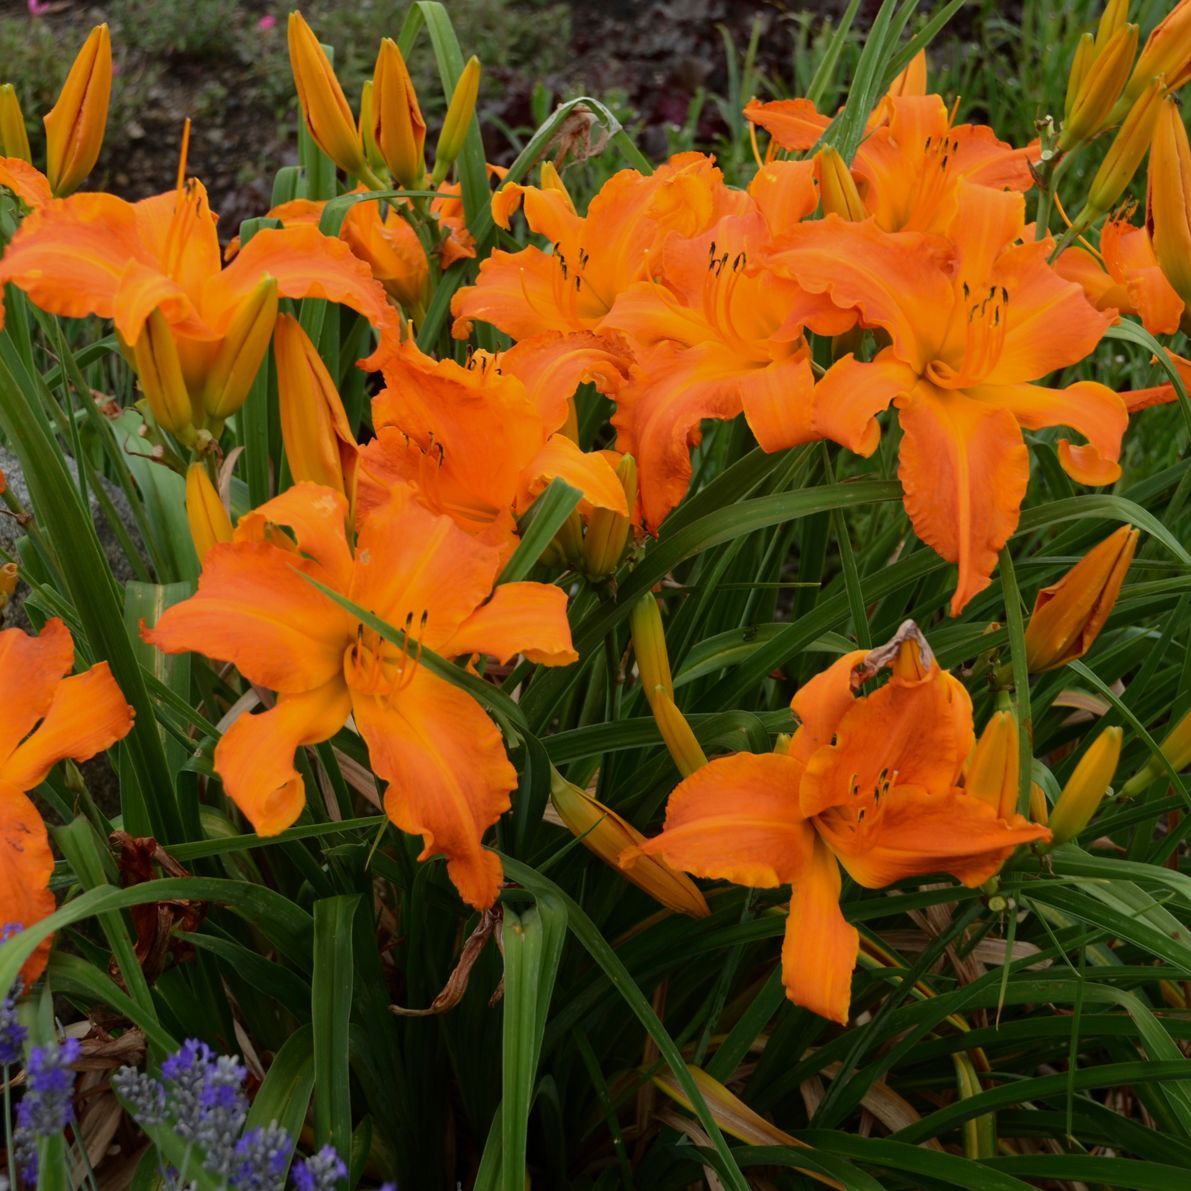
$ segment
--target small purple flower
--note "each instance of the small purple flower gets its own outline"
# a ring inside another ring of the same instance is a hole
[[[230,1185],[240,1191],[282,1191],[288,1166],[294,1147],[293,1138],[275,1122],[270,1125],[247,1130],[234,1148],[234,1158],[230,1172]]]
[[[143,1126],[152,1127],[163,1123],[166,1118],[166,1101],[165,1090],[161,1083],[147,1074],[138,1071],[134,1068],[125,1066],[120,1068],[112,1077],[112,1087],[127,1103],[136,1121]]]
[[[332,1145],[326,1145],[317,1153],[308,1158],[297,1163],[292,1172],[292,1180],[297,1191],[334,1191],[339,1181],[347,1178],[348,1170],[346,1165]]]
[[[29,1183],[35,1183],[37,1174],[37,1141],[61,1134],[71,1117],[74,1077],[69,1065],[79,1060],[80,1046],[77,1039],[69,1038],[62,1041],[32,1048],[26,1070],[26,1090],[17,1110],[17,1120],[14,1135],[14,1149],[22,1175]]]
[[[17,1021],[16,1014],[15,997],[9,996],[0,1003],[0,1064],[6,1067],[18,1063],[22,1056],[27,1035],[26,1029]]]

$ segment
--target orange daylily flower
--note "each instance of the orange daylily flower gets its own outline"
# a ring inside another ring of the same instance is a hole
[[[691,476],[690,449],[700,441],[702,420],[731,418],[743,412],[761,447],[771,452],[817,438],[810,417],[814,381],[809,350],[800,328],[819,311],[815,329],[823,329],[823,312],[835,322],[827,333],[839,333],[853,323],[853,317],[804,292],[794,280],[768,270],[766,254],[773,239],[816,209],[818,199],[813,162],[774,162],[760,170],[743,198],[748,207],[690,238],[671,232],[662,243],[655,280],[638,282],[619,295],[601,327],[621,331],[637,349],[639,361],[628,384],[616,396],[617,446],[638,459],[644,520],[653,531],[685,495]]]
[[[398,334],[398,320],[379,284],[347,245],[308,226],[262,230],[222,271],[214,218],[203,185],[193,178],[177,190],[134,203],[103,193],[82,193],[34,210],[19,227],[0,262],[0,285],[9,281],[22,288],[36,305],[54,314],[78,318],[93,314],[113,320],[123,342],[135,345],[148,318],[159,310],[175,340],[187,387],[197,401],[238,315],[258,299],[257,290],[267,278],[275,279],[280,297],[325,299],[347,305],[367,318],[380,333],[381,347],[360,364],[371,368]]]
[[[840,308],[857,310],[864,325],[882,330],[891,340],[869,363],[844,355],[817,384],[812,418],[818,432],[865,456],[874,452],[881,433],[875,415],[894,402],[903,428],[899,468],[908,514],[919,537],[960,570],[951,610],[956,614],[989,583],[1000,550],[1016,527],[1028,479],[1029,457],[1020,430],[1069,425],[1088,440],[1084,446],[1060,440],[1059,453],[1064,470],[1081,483],[1105,484],[1119,477],[1118,451],[1129,418],[1122,398],[1101,384],[1085,380],[1059,390],[1032,383],[1089,355],[1112,320],[1093,308],[1078,285],[1065,280],[1046,263],[1052,247],[1048,240],[1017,242],[1025,227],[1022,195],[964,183],[950,243],[912,233],[885,233],[870,221],[851,223],[834,216],[792,228],[774,262],[810,290],[827,293]]]
[[[867,209],[881,228],[888,231],[913,230],[945,234],[956,214],[959,186],[965,182],[995,189],[1029,190],[1033,182],[1028,163],[1035,146],[1017,149],[999,140],[987,125],[954,124],[941,95],[888,96],[877,110],[881,113],[855,155],[851,169]],[[787,143],[778,126],[769,130],[784,148],[809,149],[818,136],[807,144],[805,135]],[[757,120],[763,110],[745,111],[747,117]]]
[[[296,821],[305,803],[303,782],[293,763],[297,748],[331,739],[351,716],[368,745],[373,770],[386,782],[385,809],[395,826],[423,837],[422,859],[444,854],[451,879],[467,904],[483,909],[495,901],[501,880],[500,859],[482,846],[482,835],[506,809],[517,779],[498,730],[475,699],[419,663],[423,646],[448,659],[484,653],[504,663],[517,653],[544,665],[565,665],[575,660],[562,589],[531,581],[493,587],[501,566],[500,554],[416,502],[409,487],[400,487],[364,522],[353,553],[345,533],[348,504],[340,492],[302,482],[239,520],[233,540],[208,551],[196,595],[168,609],[144,638],[168,653],[195,651],[236,665],[251,683],[279,692],[271,710],[238,717],[217,744],[214,761],[228,793],[262,836],[276,834]],[[395,648],[306,581],[308,575],[407,633],[405,649]]]
[[[546,331],[568,332],[598,329],[618,295],[635,282],[650,279],[662,240],[670,230],[693,236],[745,204],[743,192],[728,190],[711,158],[695,152],[677,155],[648,177],[627,169],[611,177],[591,201],[586,215],[578,215],[562,183],[543,188],[508,183],[493,197],[493,216],[498,225],[505,228],[520,203],[531,230],[553,243],[552,253],[532,246],[515,253],[495,251],[480,266],[476,284],[460,290],[452,300],[455,336],[466,337],[474,320],[486,321],[518,340]]]
[[[782,960],[783,977],[789,999],[843,1025],[849,1017],[851,975],[859,949],[859,934],[840,912],[841,867],[861,886],[878,889],[903,879],[945,872],[974,888],[997,872],[1019,843],[1049,839],[1049,832],[1014,813],[1002,817],[991,803],[960,786],[962,768],[974,742],[971,701],[962,684],[940,669],[916,627],[909,621],[889,645],[874,651],[848,653],[798,691],[791,705],[801,724],[784,753],[741,754],[715,759],[686,778],[669,797],[663,833],[639,848],[695,875],[760,888],[793,885]],[[870,694],[858,694],[861,683],[888,668],[889,680]],[[635,853],[629,849],[621,863],[632,865]]]
[[[582,335],[539,335],[497,355],[476,351],[467,367],[429,357],[407,341],[383,364],[386,387],[373,401],[373,420],[378,436],[360,451],[357,478],[358,517],[367,518],[394,483],[413,483],[423,503],[507,555],[515,546],[516,519],[553,478],[560,477],[584,492],[583,512],[597,507],[628,515],[625,492],[612,463],[600,453],[585,453],[561,431],[568,420],[571,396],[580,382],[591,381],[603,392],[616,392],[628,369],[627,351],[612,338],[586,333]]]
[[[49,888],[53,860],[43,819],[26,793],[44,781],[53,766],[63,759],[86,760],[123,738],[132,729],[133,709],[127,705],[105,662],[98,663],[85,673],[67,677],[75,664],[72,635],[61,620],[50,619],[37,637],[15,627],[0,632],[0,922],[26,928],[55,911],[55,899]],[[27,985],[37,979],[46,966],[50,945],[47,938],[27,960],[20,974]]]
[[[1184,303],[1163,274],[1147,229],[1130,225],[1127,212],[1105,222],[1100,233],[1099,258],[1086,248],[1074,246],[1061,253],[1055,264],[1056,271],[1065,278],[1079,283],[1090,301],[1098,310],[1137,315],[1147,330],[1153,335],[1172,334],[1178,331]]]

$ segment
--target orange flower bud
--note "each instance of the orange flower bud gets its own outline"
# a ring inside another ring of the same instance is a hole
[[[686,777],[707,764],[707,759],[688,722],[670,695],[663,690],[658,690],[651,702],[651,708],[660,733],[680,773]]]
[[[381,44],[374,71],[372,100],[373,106],[374,138],[380,153],[390,172],[402,186],[411,189],[420,187],[424,179],[424,145],[426,129],[414,87],[400,50],[392,39],[386,37]]]
[[[1127,19],[1130,0],[1109,0],[1101,16],[1095,37],[1095,49],[1098,55],[1113,37],[1125,24]]]
[[[641,683],[647,698],[651,703],[659,690],[673,699],[674,691],[663,626],[657,599],[648,592],[638,600],[630,613],[630,629]]]
[[[1191,0],[1181,0],[1174,9],[1154,28],[1144,47],[1122,98],[1122,102],[1131,102],[1140,95],[1156,76],[1164,75],[1167,87],[1173,91],[1183,86],[1191,77]]]
[[[1147,205],[1147,220],[1156,257],[1164,275],[1187,306],[1191,306],[1191,147],[1178,104],[1171,95],[1161,105],[1151,151]]]
[[[6,607],[15,591],[19,577],[19,570],[17,564],[13,562],[9,562],[0,567],[0,611]]]
[[[631,518],[608,509],[594,508],[591,514],[583,546],[585,574],[597,581],[610,575],[616,570],[624,554],[631,528]],[[631,511],[636,504],[638,483],[636,462],[632,456],[625,454],[617,464],[617,474],[625,493],[627,506]]]
[[[473,55],[466,64],[457,82],[452,95],[436,147],[432,183],[435,188],[445,179],[451,167],[461,152],[474,115],[480,82],[481,66],[477,57]]]
[[[357,447],[339,394],[317,350],[297,320],[284,314],[277,320],[274,339],[280,419],[284,446],[291,473],[295,481],[310,481],[342,492],[353,502]]]
[[[1150,145],[1165,87],[1160,79],[1154,79],[1132,105],[1093,180],[1085,207],[1075,222],[1076,227],[1085,226],[1097,216],[1108,211],[1117,203],[1139,167]]]
[[[318,147],[345,172],[357,176],[365,173],[365,161],[360,137],[348,103],[324,49],[299,11],[290,12],[288,27],[288,44],[293,77],[307,128]]]
[[[1065,151],[1097,135],[1106,125],[1115,104],[1129,76],[1137,46],[1139,28],[1135,25],[1123,25],[1107,42],[1087,71],[1073,98],[1069,96],[1067,113],[1058,142],[1059,149]]]
[[[1059,581],[1039,592],[1025,635],[1027,658],[1030,671],[1035,673],[1059,667],[1084,655],[1094,642],[1112,610],[1133,557],[1139,536],[1137,530],[1126,524],[1096,546]]]
[[[1084,32],[1077,45],[1069,72],[1065,103],[1065,120],[1069,118],[1081,88],[1096,58],[1095,37],[1089,32]]]
[[[1049,822],[1049,808],[1045,792],[1038,783],[1032,782],[1030,790],[1030,820],[1042,826],[1047,826]]]
[[[159,427],[170,432],[186,445],[194,444],[196,434],[194,411],[171,327],[160,310],[156,309],[149,315],[132,350],[136,370],[154,418]]]
[[[107,119],[112,73],[111,47],[108,26],[102,23],[93,29],[76,57],[54,107],[45,117],[47,176],[52,193],[58,197],[72,193],[90,172],[99,155]]]
[[[244,404],[266,354],[277,318],[279,302],[277,280],[266,275],[247,296],[234,315],[207,374],[202,396],[203,406],[210,417],[222,421],[236,412]]]
[[[664,906],[693,917],[707,917],[709,909],[701,892],[690,878],[674,869],[659,857],[640,853],[638,849],[646,838],[620,815],[563,778],[555,769],[551,771],[551,802],[565,825],[580,842],[598,857]]]
[[[1019,779],[1020,742],[1017,722],[1011,712],[1002,710],[994,712],[964,765],[964,786],[968,793],[988,803],[996,809],[999,818],[1006,819],[1017,810]]]
[[[27,162],[31,162],[31,153],[26,126],[15,89],[12,84],[7,83],[0,86],[0,156],[16,158]]]
[[[230,518],[213,484],[203,463],[195,462],[188,469],[186,479],[186,513],[197,556],[201,563],[210,549],[218,543],[232,541],[233,530]]]
[[[1120,758],[1123,736],[1122,728],[1109,726],[1086,750],[1065,786],[1050,816],[1049,826],[1051,830],[1053,843],[1059,845],[1077,836],[1091,820],[1110,786]]]
[[[820,187],[820,201],[824,215],[834,213],[849,221],[858,222],[864,220],[869,214],[862,200],[848,165],[834,147],[826,146],[815,155],[815,168]]]

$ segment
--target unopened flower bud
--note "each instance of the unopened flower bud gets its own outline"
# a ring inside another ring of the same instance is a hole
[[[132,349],[136,370],[154,418],[159,427],[170,432],[186,445],[191,445],[196,437],[193,407],[171,327],[158,308],[150,313]]]
[[[98,157],[105,130],[111,89],[112,65],[110,38],[107,24],[100,24],[93,29],[76,57],[54,107],[45,117],[47,177],[53,194],[60,197],[72,193],[91,171]]]
[[[1147,202],[1147,221],[1155,254],[1162,272],[1186,306],[1191,306],[1191,146],[1178,104],[1171,95],[1161,103],[1151,150]]]
[[[0,566],[0,611],[8,605],[16,589],[19,577],[19,570],[17,564],[13,562],[9,562]]]
[[[599,580],[611,575],[619,565],[629,539],[632,525],[631,517],[606,508],[597,507],[591,512],[583,547],[585,572],[590,579]],[[617,476],[624,489],[627,507],[631,512],[637,501],[637,466],[632,456],[625,454],[617,464]]]
[[[1073,223],[1076,228],[1085,227],[1098,216],[1112,210],[1130,183],[1150,146],[1164,90],[1162,79],[1154,79],[1139,96],[1128,112],[1092,182],[1084,209]]]
[[[1120,115],[1151,83],[1155,76],[1165,76],[1166,86],[1172,91],[1179,90],[1191,77],[1191,0],[1181,0],[1176,6],[1154,29],[1147,40],[1118,106]]]
[[[994,712],[964,765],[964,787],[968,794],[988,803],[996,810],[998,818],[1006,819],[1017,811],[1020,751],[1019,728],[1012,712],[1001,710]]]
[[[315,143],[333,162],[347,173],[358,176],[366,171],[361,141],[351,110],[325,51],[311,28],[299,12],[290,12],[288,27],[288,41],[292,73],[307,128]]]
[[[358,131],[367,162],[373,170],[383,172],[386,167],[375,140],[375,117],[373,103],[373,79],[367,79],[362,86]]]
[[[1087,748],[1065,786],[1050,816],[1049,826],[1055,846],[1064,843],[1078,835],[1091,820],[1110,786],[1120,758],[1123,734],[1120,727],[1109,727]]]
[[[707,764],[707,759],[688,722],[670,695],[663,690],[658,690],[651,701],[651,707],[658,729],[675,764],[682,776],[686,777]]]
[[[190,464],[186,478],[186,512],[192,538],[198,557],[201,563],[210,549],[218,543],[232,541],[233,528],[227,511],[208,474],[206,465],[200,462]]]
[[[0,85],[0,156],[19,159],[26,162],[31,162],[31,153],[26,126],[15,89],[11,83]]]
[[[392,39],[386,37],[381,44],[374,71],[372,99],[375,143],[389,171],[403,187],[414,189],[421,186],[424,178],[424,145],[426,129],[415,90],[400,49]]]
[[[279,302],[277,280],[266,275],[247,296],[236,311],[208,371],[202,395],[203,405],[210,418],[223,421],[242,407],[264,360],[277,319]]]
[[[1092,63],[1070,103],[1058,142],[1059,149],[1065,151],[1096,136],[1107,125],[1110,114],[1129,76],[1137,46],[1139,28],[1135,25],[1124,25],[1111,37]]]
[[[1039,592],[1025,634],[1027,660],[1030,671],[1035,673],[1059,667],[1084,655],[1100,633],[1117,599],[1137,545],[1138,531],[1126,524],[1096,546],[1059,581]]]
[[[602,860],[660,903],[677,912],[696,917],[707,917],[709,909],[702,894],[690,878],[668,865],[659,857],[640,853],[639,848],[646,838],[620,815],[563,778],[556,770],[551,770],[551,802],[566,827],[581,843]]]
[[[648,700],[652,703],[657,693],[661,691],[673,699],[674,691],[664,631],[657,599],[651,593],[645,593],[635,604],[630,615],[630,628],[641,684]]]
[[[277,321],[274,339],[281,429],[286,458],[295,481],[310,481],[342,492],[351,503],[354,497],[357,445],[339,394],[329,373],[316,348],[296,319],[283,314]]]
[[[480,82],[481,66],[478,58],[473,55],[468,61],[460,75],[453,92],[436,147],[432,183],[435,187],[443,181],[462,150],[474,115]]]
[[[826,146],[815,155],[815,168],[820,187],[820,204],[825,215],[834,213],[849,221],[858,222],[866,219],[869,213],[862,200],[848,165],[834,147]]]

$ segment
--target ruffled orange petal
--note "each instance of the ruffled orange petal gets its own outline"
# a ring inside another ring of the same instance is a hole
[[[663,833],[641,844],[642,853],[662,856],[668,864],[697,876],[724,880],[757,888],[770,888],[796,880],[810,862],[814,832],[798,807],[798,789],[802,773],[802,764],[789,755],[742,753],[713,760],[684,779],[669,797]]]
[[[55,911],[55,900],[48,884],[53,871],[53,859],[44,822],[31,800],[15,786],[0,780],[0,922],[27,928]],[[45,939],[22,966],[21,978],[27,986],[39,978],[46,967],[52,939]]]
[[[1046,262],[1052,247],[1048,241],[1028,242],[1008,249],[998,259],[990,281],[1003,287],[1008,294],[1004,343],[997,361],[984,379],[989,384],[1011,384],[1032,381],[1088,357],[1112,321],[1111,315],[1095,310],[1078,284],[1065,280]]]
[[[22,742],[0,768],[4,780],[25,790],[40,785],[56,762],[67,758],[83,762],[123,738],[132,728],[134,714],[112,676],[107,662],[100,662],[83,674],[66,678],[59,684],[44,718],[35,731]]]
[[[498,586],[490,599],[474,612],[461,626],[453,638],[442,646],[446,656],[452,657],[479,653],[491,656],[503,664],[519,653],[533,663],[548,665],[568,665],[579,659],[573,646],[567,612],[567,595],[561,588],[538,582],[512,582]]]
[[[766,366],[741,372],[737,380],[744,416],[763,451],[771,453],[807,443],[822,437],[813,420],[813,397],[815,385],[809,353],[800,343],[795,352]]]
[[[0,185],[12,190],[30,210],[44,206],[52,200],[52,194],[47,177],[29,163],[18,157],[0,157]]]
[[[800,792],[801,810],[809,819],[833,807],[865,802],[888,785],[916,785],[932,791],[954,785],[974,743],[971,700],[963,686],[935,665],[923,679],[907,679],[894,675],[887,683],[865,697],[852,700],[837,723],[832,741],[816,750],[807,761]]]
[[[464,692],[419,667],[408,685],[385,700],[356,694],[352,703],[357,724],[368,745],[373,768],[389,785],[384,798],[386,812],[399,829],[422,836],[424,846],[419,860],[445,855],[449,876],[465,902],[480,910],[495,902],[503,875],[498,856],[482,847],[483,833],[510,807],[509,794],[517,785],[517,774],[507,757],[500,733],[479,705]]]
[[[12,751],[46,713],[63,678],[73,667],[74,651],[71,633],[59,618],[47,620],[40,634],[33,636],[16,627],[0,631],[0,780],[12,781],[6,775],[6,763]]]
[[[791,151],[806,151],[813,147],[831,123],[830,118],[819,113],[809,99],[795,98],[764,103],[754,99],[745,106],[743,113],[747,120],[765,130],[781,148]]]
[[[555,478],[560,478],[583,493],[581,505],[586,513],[594,507],[609,509],[627,516],[628,512],[623,485],[608,460],[600,452],[583,452],[575,442],[561,434],[554,434],[529,464],[523,475],[524,486],[518,504],[520,512],[526,510],[537,495]]]
[[[810,160],[798,161],[776,161],[760,166],[747,188],[747,192],[754,200],[766,223],[770,236],[777,237],[789,227],[812,214],[816,209],[819,199],[814,162]]]
[[[234,537],[235,542],[277,542],[275,527],[285,527],[291,530],[299,552],[317,562],[325,573],[320,579],[344,590],[350,581],[352,557],[346,538],[348,503],[343,494],[327,487],[307,481],[302,481],[241,517],[236,526]]]
[[[158,308],[177,333],[204,340],[214,340],[219,336],[202,322],[189,297],[179,284],[155,267],[133,260],[120,278],[114,302],[114,318],[116,329],[127,344],[134,345],[139,338],[143,327],[152,312]]]
[[[1032,430],[1061,425],[1071,427],[1087,439],[1087,445],[1073,445],[1065,439],[1060,440],[1060,460],[1072,478],[1084,484],[1097,485],[1115,482],[1120,476],[1119,457],[1122,438],[1128,424],[1128,409],[1118,394],[1096,382],[1080,381],[1062,390],[1027,384],[986,386],[967,391],[973,398],[1009,410],[1022,426]]]
[[[414,499],[412,488],[405,486],[395,489],[389,500],[368,515],[360,532],[349,598],[400,630],[406,628],[433,651],[452,640],[469,617],[490,596],[500,565],[499,552],[465,533],[449,517],[432,513]]]
[[[950,607],[956,616],[973,596],[988,586],[1000,550],[1015,529],[1028,481],[1029,457],[1015,418],[1005,409],[992,408],[957,391],[944,391],[922,382],[908,398],[898,400],[904,437],[900,446],[899,475],[903,486],[905,506],[917,535],[947,561],[959,563],[958,583]]]
[[[544,430],[552,434],[566,422],[572,396],[580,384],[592,383],[598,392],[613,397],[627,379],[634,355],[622,337],[615,334],[583,331],[568,335],[555,332],[546,333],[521,341],[500,356],[501,366],[522,381],[528,395],[540,412]]]
[[[355,256],[344,241],[323,235],[315,226],[304,225],[259,231],[223,272],[209,281],[203,293],[202,312],[207,321],[216,329],[225,330],[237,307],[245,301],[265,275],[277,279],[279,295],[290,298],[319,298],[345,305],[365,317],[379,333],[380,343],[376,351],[359,362],[363,368],[376,368],[400,338],[399,322],[382,286],[373,277],[367,264]]]
[[[690,452],[701,440],[701,424],[704,419],[728,420],[742,412],[742,399],[737,379],[739,360],[731,350],[713,341],[690,349],[664,342],[646,353],[635,375],[618,395],[617,409],[612,421],[617,430],[617,450],[632,454],[638,462],[641,504],[646,524],[655,530],[686,494],[692,472]]]
[[[800,725],[790,742],[789,753],[804,765],[813,753],[831,740],[841,719],[855,701],[855,688],[853,682],[853,671],[866,656],[866,650],[857,650],[842,655],[825,670],[816,675],[800,688],[792,698],[790,706]]]
[[[821,220],[793,226],[770,261],[771,267],[790,277],[811,293],[828,295],[835,305],[844,310],[857,309],[864,324],[888,331],[897,357],[921,372],[940,346],[955,299],[947,269],[954,251],[945,241],[908,232],[886,233],[869,220],[856,224],[831,213]]]
[[[11,282],[23,290],[36,305],[51,313],[78,319],[93,314],[107,319],[114,316],[116,292],[130,260],[153,265],[140,239],[133,205],[112,195],[85,193],[54,201],[30,213],[17,230],[0,261],[0,285]]]
[[[226,791],[261,836],[276,835],[295,823],[305,805],[304,783],[293,762],[298,747],[320,743],[332,737],[344,725],[351,711],[350,691],[340,675],[323,685],[299,694],[282,694],[274,707],[262,713],[240,715],[225,732],[215,749],[214,764]]]
[[[373,275],[391,296],[408,307],[420,301],[429,277],[429,268],[425,252],[415,231],[399,212],[390,209],[382,216],[376,201],[357,202],[351,209],[343,223],[340,235],[356,255],[368,263]]]
[[[839,903],[841,880],[838,862],[816,834],[809,863],[794,880],[788,920],[782,950],[782,975],[788,998],[793,1002],[842,1025],[847,1025],[851,993],[851,980],[859,949],[859,932],[844,919]]]
[[[1063,279],[1079,284],[1091,304],[1099,310],[1116,309],[1131,313],[1131,300],[1127,290],[1104,267],[1092,253],[1079,246],[1072,246],[1062,252],[1052,266]]]
[[[902,879],[946,872],[974,888],[996,873],[1019,844],[1050,838],[1050,831],[1015,814],[1002,820],[988,803],[955,789],[933,794],[909,787],[890,791],[878,824],[869,832],[847,830],[840,819],[825,816],[818,824],[821,834],[854,880],[868,888],[881,888]]]
[[[517,341],[544,332],[564,333],[588,329],[588,323],[580,312],[574,279],[564,282],[555,259],[533,245],[515,253],[496,250],[480,263],[476,284],[459,290],[452,299],[451,310],[454,320],[451,333],[458,339],[469,335],[473,321],[488,322]],[[592,313],[601,317],[605,309],[601,307]]]
[[[1182,299],[1167,280],[1158,263],[1147,228],[1132,226],[1120,219],[1106,221],[1101,233],[1100,246],[1107,268],[1114,278],[1123,283],[1128,296],[1128,306],[1123,308],[1139,314],[1146,329],[1155,335],[1175,334],[1179,328],[1184,306]]]
[[[871,455],[880,441],[880,428],[875,416],[886,409],[894,399],[912,390],[918,379],[914,370],[897,359],[892,350],[886,349],[870,362],[858,362],[850,353],[835,362],[814,388],[812,425],[818,433],[865,457]]]
[[[168,653],[197,652],[218,660],[232,662],[251,682],[284,693],[301,693],[323,685],[342,670],[344,652],[352,631],[352,621],[342,609],[302,577],[306,573],[326,582],[327,573],[295,552],[263,542],[220,543],[207,552],[196,595],[167,609],[154,628],[142,628],[143,639]]]
[[[177,283],[196,306],[200,302],[203,287],[209,278],[219,274],[221,262],[215,215],[210,209],[206,189],[200,181],[192,178],[187,180],[182,188],[145,199],[135,204],[138,233],[148,252],[161,271]]]

